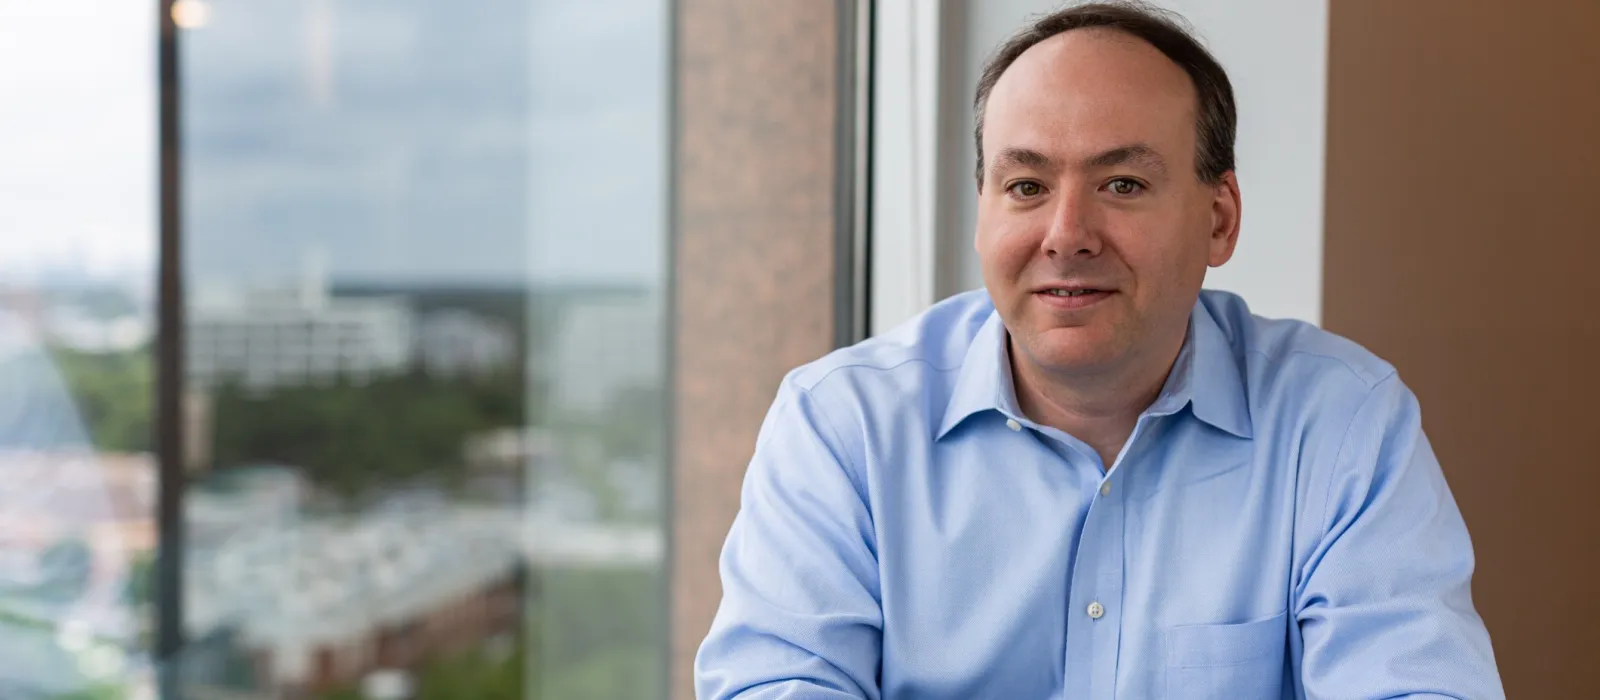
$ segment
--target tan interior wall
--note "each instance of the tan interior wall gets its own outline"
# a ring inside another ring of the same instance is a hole
[[[1333,0],[1331,4],[1324,311],[1325,326],[1361,342],[1396,364],[1420,398],[1427,429],[1470,527],[1478,555],[1475,599],[1492,635],[1510,698],[1594,698],[1600,667],[1600,408],[1600,206],[1600,3],[1593,0]]]
[[[738,504],[739,487],[761,422],[785,372],[830,350],[833,340],[835,141],[838,26],[834,1],[679,0],[676,5],[678,67],[677,182],[678,232],[675,277],[675,427],[672,568],[672,697],[692,699],[691,661],[721,598],[716,559]]]

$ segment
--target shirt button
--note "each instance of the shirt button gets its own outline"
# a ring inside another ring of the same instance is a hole
[[[1097,601],[1089,604],[1087,611],[1088,616],[1092,619],[1098,620],[1103,616],[1105,611],[1102,605]]]
[[[1006,422],[1007,427],[1014,431],[1020,431],[1022,426],[1017,420],[1013,419],[1008,419]]]
[[[1105,481],[1100,488],[1100,494],[1103,496],[1109,496],[1112,489],[1112,485],[1110,481]]]

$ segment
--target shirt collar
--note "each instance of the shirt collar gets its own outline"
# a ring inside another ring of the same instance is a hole
[[[1239,437],[1250,438],[1253,433],[1240,365],[1225,334],[1204,304],[1196,303],[1191,315],[1188,335],[1163,389],[1147,412],[1158,415],[1176,413],[1188,404],[1198,419]],[[996,410],[1010,418],[1023,420],[1017,401],[1007,349],[1008,334],[998,312],[992,312],[967,350],[935,440],[939,439],[970,417],[983,411]]]

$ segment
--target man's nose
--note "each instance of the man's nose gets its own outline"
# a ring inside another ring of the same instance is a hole
[[[1049,257],[1056,259],[1064,259],[1080,256],[1091,257],[1100,253],[1101,239],[1099,233],[1098,216],[1095,210],[1091,194],[1082,193],[1070,188],[1064,188],[1064,192],[1056,199],[1046,233],[1041,244],[1043,252]]]

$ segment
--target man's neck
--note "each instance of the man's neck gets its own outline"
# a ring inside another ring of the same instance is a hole
[[[1061,376],[1047,371],[1021,356],[1007,340],[1016,393],[1021,412],[1036,422],[1059,429],[1085,442],[1099,454],[1105,469],[1110,469],[1136,425],[1139,417],[1158,397],[1182,347],[1181,341],[1169,351],[1143,362],[1131,362],[1121,371],[1096,375]]]

